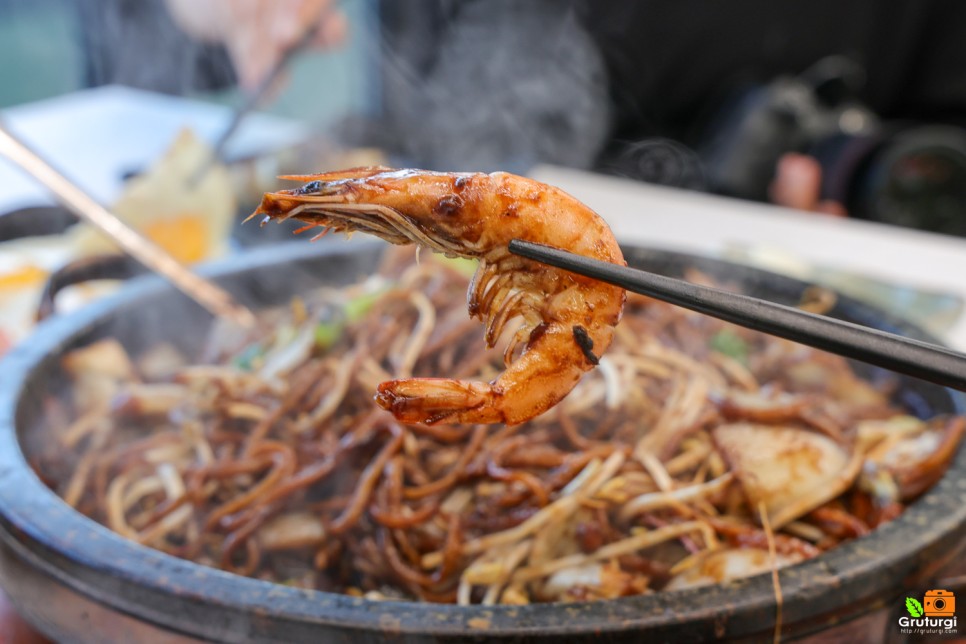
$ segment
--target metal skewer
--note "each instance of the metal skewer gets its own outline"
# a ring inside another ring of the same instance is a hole
[[[0,152],[46,187],[51,193],[69,209],[101,230],[119,245],[121,249],[149,268],[167,279],[175,286],[213,314],[247,327],[254,324],[255,318],[250,310],[236,302],[228,292],[195,274],[181,264],[163,249],[127,225],[54,168],[7,129],[4,123],[0,122]]]
[[[748,296],[699,285],[578,255],[546,245],[514,239],[509,244],[509,251],[515,254],[605,282],[748,328],[753,329],[962,391],[966,391],[966,355],[946,348]]]

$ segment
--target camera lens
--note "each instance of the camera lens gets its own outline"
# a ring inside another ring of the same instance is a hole
[[[966,133],[958,128],[924,127],[904,131],[884,143],[869,159],[860,179],[852,185],[850,205],[857,216],[893,224],[919,228],[950,234],[966,236]]]
[[[705,182],[699,158],[694,151],[679,143],[670,139],[656,137],[639,141],[628,145],[623,149],[612,168],[619,175],[651,183],[688,189],[705,189]]]
[[[935,610],[940,611],[944,610],[946,606],[946,602],[943,598],[938,598],[934,600],[933,605]]]

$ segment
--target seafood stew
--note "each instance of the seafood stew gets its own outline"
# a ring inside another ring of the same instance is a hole
[[[370,403],[373,385],[390,377],[443,373],[489,379],[503,366],[500,352],[486,351],[460,303],[469,281],[466,265],[424,257],[417,265],[409,254],[386,253],[378,278],[322,291],[265,313],[259,336],[231,336],[214,327],[204,348],[205,365],[171,344],[130,352],[107,337],[66,354],[62,365],[74,382],[71,401],[48,400],[47,431],[28,454],[40,476],[72,505],[131,539],[190,560],[285,584],[381,599],[490,604],[602,599],[710,584],[804,561],[900,516],[906,506],[942,475],[964,430],[961,417],[919,419],[898,408],[889,396],[896,384],[880,372],[872,382],[858,377],[843,360],[638,297],[632,298],[608,354],[552,412],[520,426],[402,425]]]

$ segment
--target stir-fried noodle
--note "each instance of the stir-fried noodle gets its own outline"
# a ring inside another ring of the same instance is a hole
[[[468,278],[458,264],[426,258],[416,265],[402,251],[389,253],[380,276],[343,289],[326,289],[263,316],[258,332],[244,337],[214,328],[201,365],[164,344],[132,359],[111,339],[71,352],[64,363],[75,384],[69,405],[50,400],[51,419],[68,414],[74,420],[50,423],[52,438],[34,461],[37,471],[73,506],[130,539],[193,561],[280,583],[378,598],[488,604],[601,599],[706,584],[797,563],[889,521],[942,474],[964,430],[962,418],[918,420],[889,404],[887,383],[875,386],[858,378],[841,359],[639,297],[631,297],[611,350],[560,405],[532,422],[517,426],[402,425],[371,401],[375,385],[390,378],[438,374],[487,380],[502,369],[502,354],[482,349],[479,325],[467,317],[464,302]]]

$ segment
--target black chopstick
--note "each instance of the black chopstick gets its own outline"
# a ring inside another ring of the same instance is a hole
[[[733,293],[577,255],[554,247],[513,239],[509,245],[510,252],[531,259],[605,282],[748,328],[760,331],[941,385],[966,391],[966,355],[939,346],[748,296]]]

